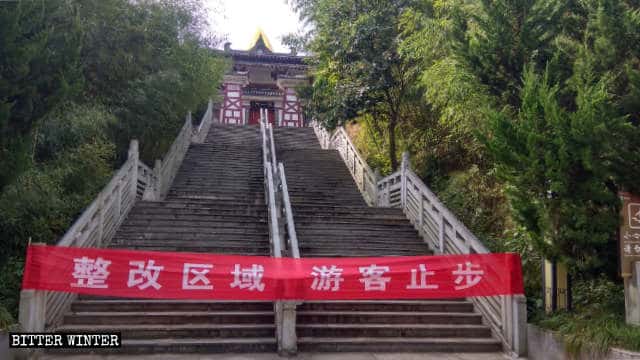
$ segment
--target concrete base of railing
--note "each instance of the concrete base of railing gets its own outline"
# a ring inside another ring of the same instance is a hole
[[[45,328],[46,308],[46,295],[45,291],[35,290],[22,290],[20,294],[19,313],[19,317],[20,331],[25,332],[44,332]],[[9,359],[37,359],[41,353],[41,351],[37,349],[22,349],[9,352],[10,354]]]
[[[46,294],[44,291],[36,290],[22,290],[20,294],[19,315],[19,321],[22,331],[31,332],[43,332],[45,329],[46,301]]]
[[[509,324],[508,330],[504,330],[504,335],[507,345],[510,346],[510,350],[513,356],[516,357],[526,356],[528,351],[527,322],[527,318],[526,297],[523,295],[503,297],[508,304],[503,305],[503,309],[506,313],[502,324]]]
[[[278,352],[281,356],[295,356],[297,353],[296,317],[296,307],[300,303],[288,301],[279,301],[274,304],[276,314],[275,314],[277,325],[277,330]]]

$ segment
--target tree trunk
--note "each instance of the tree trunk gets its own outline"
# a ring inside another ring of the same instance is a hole
[[[391,164],[392,172],[396,171],[398,167],[398,162],[396,152],[396,144],[395,131],[397,123],[397,115],[395,113],[391,115],[388,126],[389,146],[388,151],[389,149],[389,157]]]

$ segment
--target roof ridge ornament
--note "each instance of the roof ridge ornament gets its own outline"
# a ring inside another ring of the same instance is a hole
[[[262,28],[258,27],[252,41],[248,51],[262,53],[260,52],[272,53],[274,52],[271,43],[266,35],[262,29]]]

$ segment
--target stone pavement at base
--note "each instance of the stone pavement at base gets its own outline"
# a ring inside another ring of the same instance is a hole
[[[51,355],[42,357],[41,360],[114,360],[118,359],[127,360],[284,360],[288,359],[297,360],[408,360],[504,360],[510,358],[501,353],[393,353],[302,353],[294,357],[287,358],[279,356],[275,354],[223,354],[203,355],[195,354],[189,355],[185,354],[149,355],[122,356],[114,355],[102,355],[55,356]]]

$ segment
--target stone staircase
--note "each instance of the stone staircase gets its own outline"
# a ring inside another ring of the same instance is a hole
[[[269,238],[267,224],[267,211],[265,207],[259,130],[254,127],[232,127],[213,125],[204,143],[191,145],[165,201],[138,201],[111,241],[110,247],[146,250],[201,252],[269,256]],[[176,300],[144,300],[80,296],[72,305],[57,331],[117,331],[123,334],[123,346],[119,351],[126,353],[227,352],[277,352],[273,306],[272,302]]]
[[[265,202],[259,128],[228,126],[213,124],[204,144],[192,143],[164,201],[138,201],[112,239],[111,247],[145,250],[180,251],[270,256],[269,235]],[[390,208],[371,208],[366,204],[337,150],[322,150],[312,128],[274,128],[277,158],[284,163],[302,257],[391,256],[431,254],[430,250],[401,210]],[[79,296],[56,331],[117,331],[123,334],[123,347],[117,351],[125,353],[176,353],[193,352],[208,353],[277,352],[274,308],[271,302],[242,301],[150,300]],[[310,301],[298,307],[296,328],[299,352],[499,352],[502,347],[471,302],[464,300],[394,301]]]
[[[368,207],[337,150],[322,150],[312,128],[274,128],[274,135],[278,160],[284,162],[300,250],[301,257],[345,257],[430,255],[431,251],[400,209]],[[501,342],[492,336],[490,328],[484,324],[481,314],[476,312],[471,301],[462,300],[397,301],[340,301],[306,302],[297,309],[298,350],[305,352],[345,352],[349,351],[402,352],[492,352],[501,351]]]

